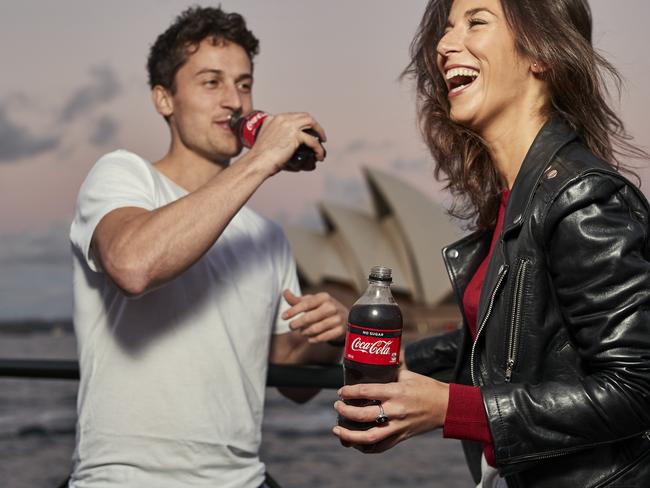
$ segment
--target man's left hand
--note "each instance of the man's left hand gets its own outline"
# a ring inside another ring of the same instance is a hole
[[[344,337],[348,312],[347,308],[328,293],[323,292],[312,295],[295,296],[290,290],[284,290],[283,295],[291,307],[282,314],[282,318],[286,320],[294,318],[288,323],[291,329],[300,333],[308,338],[308,342],[313,344],[340,339]]]

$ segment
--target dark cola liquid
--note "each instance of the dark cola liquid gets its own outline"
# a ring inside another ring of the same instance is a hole
[[[402,316],[400,308],[395,305],[380,304],[382,305],[356,305],[351,308],[348,319],[348,323],[371,329],[386,330],[402,329]],[[362,363],[344,358],[343,363],[345,385],[351,385],[363,383],[387,383],[397,381],[399,364],[391,365],[379,365]],[[368,423],[355,422],[339,416],[338,424],[352,430],[366,430],[376,425],[374,422]],[[375,405],[377,402],[371,399],[362,400],[346,400],[347,404],[357,406]],[[379,414],[379,408],[376,413]]]

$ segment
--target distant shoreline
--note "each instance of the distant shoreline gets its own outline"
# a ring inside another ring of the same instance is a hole
[[[72,319],[67,318],[65,319],[26,319],[4,320],[0,320],[0,333],[22,334],[39,333],[73,333],[73,326]]]

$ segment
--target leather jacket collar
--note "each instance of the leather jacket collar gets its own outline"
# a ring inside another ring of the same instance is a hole
[[[523,222],[529,213],[536,188],[551,162],[555,157],[558,151],[578,137],[575,131],[560,117],[555,115],[548,120],[537,135],[521,166],[510,194],[503,225],[503,232],[504,236],[519,227]]]

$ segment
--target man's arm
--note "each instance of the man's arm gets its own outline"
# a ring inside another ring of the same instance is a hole
[[[269,362],[277,364],[322,364],[335,363],[339,361],[342,353],[342,345],[338,345],[345,336],[348,311],[347,308],[326,292],[313,295],[306,295],[299,297],[285,289],[283,296],[292,307],[283,313],[282,318],[287,319],[295,318],[288,324],[292,331],[272,336]],[[318,393],[318,388],[301,389],[293,388],[279,388],[280,392],[285,396],[297,402],[305,402]],[[336,345],[332,345],[329,341],[335,341]]]
[[[174,278],[195,263],[216,241],[232,218],[266,179],[279,171],[300,144],[308,144],[317,153],[317,159],[322,160],[324,155],[318,140],[302,131],[306,127],[311,127],[322,133],[322,129],[309,114],[288,114],[267,118],[254,147],[244,156],[220,172],[199,189],[172,203],[152,211],[133,207],[119,208],[108,213],[99,223],[94,231],[91,247],[93,255],[100,263],[102,268],[127,295],[140,295]]]

